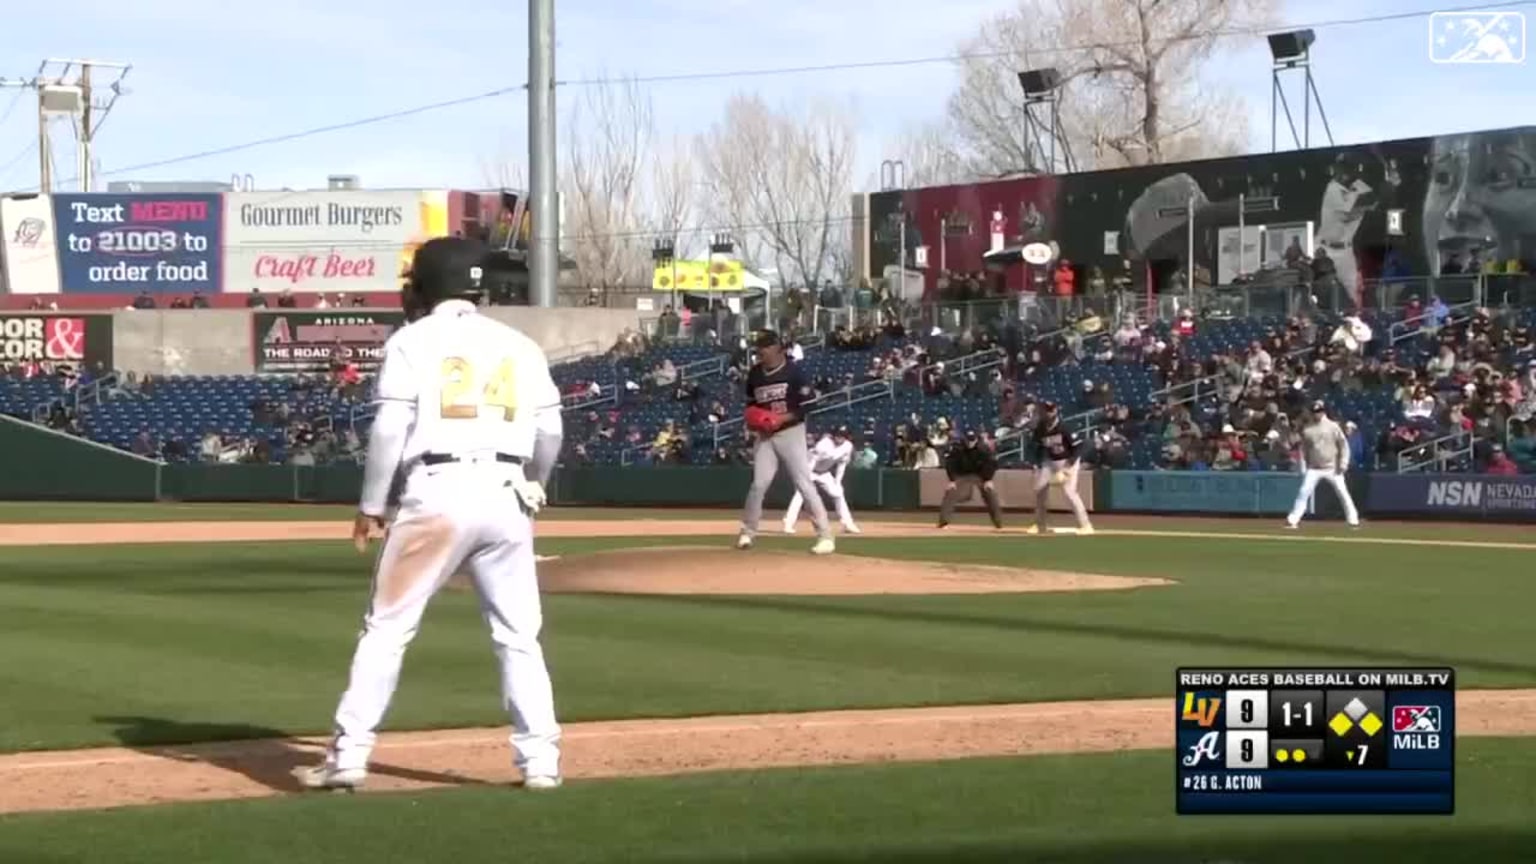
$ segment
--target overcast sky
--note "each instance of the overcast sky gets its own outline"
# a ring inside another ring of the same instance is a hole
[[[468,0],[449,5],[467,12],[439,22],[423,18],[432,7],[413,0],[267,0],[255,5],[186,0],[75,0],[58,4],[17,4],[0,29],[1,76],[27,76],[45,57],[84,57],[133,63],[126,94],[103,127],[97,143],[102,179],[223,179],[249,173],[260,187],[315,187],[330,173],[355,173],[370,187],[476,187],[488,184],[487,164],[503,158],[520,164],[526,151],[526,94],[521,91],[411,116],[152,168],[135,167],[261,139],[518,85],[526,79],[526,4]],[[1010,7],[1008,0],[637,0],[558,0],[558,78],[563,79],[735,71],[942,57],[990,17]],[[1336,141],[1346,143],[1536,123],[1536,60],[1523,65],[1447,66],[1428,62],[1430,11],[1454,7],[1415,0],[1282,0],[1283,19],[1296,27],[1421,9],[1423,18],[1319,28],[1313,67]],[[940,116],[955,79],[951,63],[932,62],[886,68],[740,76],[650,84],[662,133],[692,134],[708,127],[733,92],[757,91],[774,104],[799,105],[821,97],[850,105],[860,131],[860,179],[871,178],[901,130]],[[0,90],[0,189],[23,189],[37,182],[36,121],[29,98]],[[1250,100],[1254,151],[1269,150],[1270,76],[1267,48],[1258,38],[1229,41],[1218,70]],[[59,179],[74,177],[68,146],[61,146]],[[1289,85],[1299,110],[1299,78]],[[568,103],[577,93],[569,86],[559,96]]]

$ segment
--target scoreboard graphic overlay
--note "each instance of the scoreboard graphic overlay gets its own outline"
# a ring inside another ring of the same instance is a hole
[[[1455,720],[1454,671],[1449,668],[1179,668],[1175,697],[1177,813],[1183,814],[1453,814]]]

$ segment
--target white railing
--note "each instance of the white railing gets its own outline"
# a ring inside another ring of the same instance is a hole
[[[1470,431],[1460,430],[1414,445],[1397,454],[1397,473],[1411,473],[1433,468],[1433,473],[1449,473],[1446,466],[1455,461],[1473,456],[1478,439]]]
[[[1436,314],[1427,311],[1391,324],[1388,330],[1390,344],[1394,345],[1401,341],[1412,338],[1430,328],[1430,321]],[[1467,321],[1475,314],[1478,305],[1474,302],[1465,302],[1446,307],[1446,317],[1439,327],[1450,326]]]

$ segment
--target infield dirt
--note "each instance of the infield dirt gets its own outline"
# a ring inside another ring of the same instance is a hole
[[[719,770],[1161,748],[1173,746],[1167,699],[1151,699],[581,723],[566,727],[564,771],[573,780],[675,774]],[[324,739],[297,738],[140,749],[109,748],[0,755],[0,812],[85,809],[198,800],[246,798],[298,792],[295,771],[319,760]],[[382,735],[369,789],[392,790],[514,782],[505,729],[464,729]],[[339,540],[347,537],[346,523],[204,523],[0,526],[0,545],[298,540]],[[1458,695],[1459,732],[1464,735],[1536,735],[1536,691],[1464,691]],[[540,536],[734,535],[733,523],[638,520],[541,523]],[[869,536],[931,536],[931,528],[908,524],[866,525]],[[951,575],[948,583],[967,583],[1008,581],[1001,573]],[[945,582],[943,569],[923,578]],[[1085,590],[1061,585],[1043,590]],[[962,527],[958,533],[992,533]]]

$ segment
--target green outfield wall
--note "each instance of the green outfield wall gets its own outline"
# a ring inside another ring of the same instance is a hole
[[[113,448],[0,416],[0,500],[356,503],[361,485],[361,466],[351,464],[317,466],[165,464],[124,453]],[[1083,472],[1081,494],[1093,512],[1279,517],[1289,510],[1301,480],[1298,475],[1260,472],[1101,471]],[[1500,476],[1417,474],[1350,474],[1348,485],[1361,512],[1367,516],[1536,522],[1536,476]],[[557,469],[549,490],[552,503],[566,506],[735,508],[741,506],[752,476],[746,466],[572,467]],[[843,485],[855,511],[932,509],[943,483],[937,472],[876,469],[848,471]],[[1006,508],[1032,510],[1032,471],[1001,471],[997,485]],[[1321,487],[1308,509],[1311,516],[1339,519],[1342,511],[1330,488]],[[792,491],[784,478],[778,478],[767,497],[770,509],[786,505]],[[1052,490],[1052,510],[1066,507],[1059,490]]]

